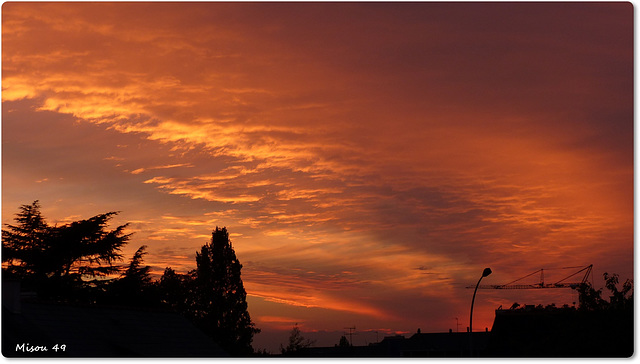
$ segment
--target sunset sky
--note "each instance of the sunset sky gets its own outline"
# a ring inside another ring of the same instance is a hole
[[[2,223],[11,223],[20,205],[39,200],[47,222],[60,224],[110,211],[121,211],[112,225],[129,222],[133,237],[124,252],[128,260],[140,245],[148,245],[147,263],[157,275],[169,266],[183,273],[195,267],[195,251],[208,241],[215,226],[226,226],[240,262],[252,319],[263,332],[255,337],[254,347],[276,351],[295,323],[320,346],[337,344],[346,327],[356,326],[355,345],[365,345],[392,333],[441,332],[467,329],[472,289],[486,266],[494,271],[483,283],[503,284],[544,267],[546,283],[561,279],[578,269],[555,269],[593,264],[595,288],[603,287],[602,272],[617,273],[624,279],[633,277],[634,230],[633,7],[631,3],[277,3],[4,3],[2,10]],[[551,290],[479,291],[474,312],[474,330],[490,328],[498,305],[577,302],[574,290]]]

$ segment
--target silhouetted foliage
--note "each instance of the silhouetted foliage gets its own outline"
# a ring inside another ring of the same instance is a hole
[[[633,307],[633,280],[627,279],[623,284],[621,292],[617,289],[617,285],[619,282],[619,278],[618,274],[609,275],[606,271],[603,275],[605,280],[605,285],[609,291],[613,294],[610,297],[610,308],[615,309],[624,309]],[[627,293],[629,295],[627,298]]]
[[[189,319],[229,353],[238,356],[254,354],[251,344],[255,334],[260,332],[253,323],[247,310],[246,294],[241,277],[242,266],[236,256],[226,228],[216,228],[209,243],[204,245],[196,255],[196,269],[186,274],[179,274],[167,267],[159,281],[152,281],[149,267],[142,262],[147,248],[144,244],[135,252],[127,267],[114,264],[122,260],[121,249],[129,240],[131,234],[124,234],[127,223],[110,231],[106,226],[117,212],[110,212],[59,226],[48,225],[41,213],[39,201],[27,205],[22,205],[15,217],[16,224],[7,224],[2,233],[3,278],[18,280],[24,290],[35,290],[41,299],[67,302],[148,307],[162,307],[174,310]],[[119,278],[110,278],[119,273]]]
[[[350,345],[350,344],[345,335],[341,336],[338,345],[338,347],[349,347]]]
[[[212,235],[210,243],[204,245],[196,255],[196,269],[184,274],[179,274],[168,266],[157,284],[159,299],[164,307],[172,309],[190,319],[198,327],[210,336],[217,343],[232,355],[241,356],[256,355],[251,345],[254,334],[261,332],[254,325],[250,317],[246,300],[246,294],[241,277],[241,265],[231,244],[226,228],[216,228]]]
[[[147,254],[145,245],[142,245],[134,254],[126,271],[118,279],[113,281],[108,287],[105,301],[121,305],[132,306],[156,306],[160,304],[158,293],[157,285],[152,282],[150,272],[151,266],[143,266],[143,256]]]
[[[628,279],[624,283],[621,291],[618,290],[617,286],[619,282],[619,278],[618,274],[609,275],[606,271],[603,275],[605,282],[605,286],[612,294],[608,301],[602,298],[602,289],[595,290],[590,283],[583,283],[577,288],[579,295],[579,309],[586,311],[597,311],[609,309],[619,310],[633,307],[633,281]]]
[[[300,350],[307,348],[313,345],[313,341],[303,337],[297,323],[296,323],[292,329],[288,341],[288,345],[284,348],[281,344],[281,351],[283,355],[290,356],[294,356],[298,354]]]
[[[42,270],[38,268],[43,264],[43,252],[46,244],[45,242],[50,233],[50,228],[45,221],[40,212],[40,206],[38,201],[34,201],[31,205],[22,205],[19,212],[14,219],[17,224],[13,225],[7,224],[5,229],[2,232],[2,259],[3,263],[8,263],[7,272],[16,277],[22,278],[31,275],[38,275]]]
[[[579,295],[579,309],[587,311],[600,310],[604,309],[606,305],[606,301],[602,299],[602,289],[596,290],[593,287],[590,283],[584,283],[576,287]]]
[[[159,292],[160,303],[166,307],[178,312],[191,319],[195,318],[194,317],[192,306],[194,301],[191,293],[194,288],[195,274],[195,269],[187,274],[181,274],[177,273],[172,269],[167,267],[157,284]]]
[[[547,305],[519,305],[515,303],[509,310],[496,311],[489,351],[489,356],[504,357],[628,357],[633,354],[634,347],[633,302],[633,281],[627,280],[623,283],[621,291],[618,289],[619,279],[617,274],[604,273],[605,286],[611,293],[609,300],[602,298],[603,289],[595,290],[591,284],[586,283],[576,287],[579,294],[579,308],[573,307],[565,304],[558,308],[554,303]]]
[[[96,281],[95,277],[102,277],[119,272],[120,267],[113,263],[122,259],[120,252],[122,246],[128,242],[130,234],[124,234],[126,224],[109,231],[106,225],[117,212],[110,212],[59,226],[51,226],[47,224],[40,211],[40,204],[36,201],[29,205],[22,205],[15,218],[16,225],[8,224],[2,232],[3,263],[7,263],[4,269],[7,278],[19,279],[26,286],[37,291],[41,296],[54,299],[65,299],[80,298],[79,289],[101,287],[106,281]],[[89,292],[85,289],[82,293]]]
[[[235,355],[250,355],[253,350],[251,346],[254,334],[260,332],[254,325],[247,310],[246,294],[241,277],[241,265],[236,256],[226,229],[216,227],[209,244],[205,244],[196,255],[196,268],[194,284],[194,288],[190,294],[194,304],[189,308],[196,324],[226,350]]]
[[[273,354],[269,351],[265,349],[257,349],[259,350],[254,350],[254,352],[252,356],[257,357],[271,357],[272,355]]]
[[[147,254],[146,250],[147,246],[143,245],[135,252],[127,269],[123,275],[122,280],[129,280],[135,283],[136,286],[142,287],[147,286],[151,284],[150,270],[151,266],[146,266],[142,267],[143,259],[143,255]]]

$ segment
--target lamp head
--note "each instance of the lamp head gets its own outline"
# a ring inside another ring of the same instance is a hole
[[[485,268],[482,274],[482,277],[486,277],[490,275],[492,272],[490,268]]]

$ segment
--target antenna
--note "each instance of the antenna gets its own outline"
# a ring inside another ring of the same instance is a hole
[[[357,334],[353,332],[356,330],[355,324],[353,327],[344,328],[345,330],[349,330],[349,334],[348,332],[349,337],[349,341],[351,346],[353,346],[352,337],[352,335]],[[347,334],[346,332],[345,334]]]

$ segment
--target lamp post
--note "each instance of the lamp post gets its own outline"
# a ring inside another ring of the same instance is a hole
[[[480,282],[483,278],[489,276],[492,272],[490,268],[485,268],[483,271],[482,275],[478,281],[474,291],[472,301],[471,303],[470,318],[469,332],[470,338],[470,356],[472,356],[473,349],[472,332],[472,324],[473,310],[475,298]]]

